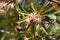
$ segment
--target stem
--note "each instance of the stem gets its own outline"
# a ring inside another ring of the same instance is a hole
[[[33,40],[37,40],[35,38],[35,35],[33,35]]]

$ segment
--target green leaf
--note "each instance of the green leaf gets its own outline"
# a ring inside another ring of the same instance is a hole
[[[52,7],[47,10],[44,10],[46,11],[41,14],[45,15],[52,14],[57,11],[52,8],[54,7]]]
[[[18,4],[15,3],[15,7],[17,11],[19,14],[23,13],[22,9],[20,9]]]
[[[35,6],[33,2],[31,2],[31,7],[36,13],[36,9]]]
[[[47,29],[43,23],[40,24],[44,32],[48,35],[49,34],[49,30]]]
[[[45,14],[52,6],[49,2],[47,5],[38,10],[38,13],[41,14]]]
[[[20,3],[24,0],[15,0],[18,5]]]
[[[47,16],[51,19],[57,20],[56,19],[58,18],[54,15],[52,14]]]
[[[33,39],[33,40],[37,39],[35,37],[36,28],[35,23],[32,19],[31,21],[31,25],[30,23],[31,29],[31,31]]]

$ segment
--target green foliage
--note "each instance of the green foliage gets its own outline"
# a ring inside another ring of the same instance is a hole
[[[17,40],[28,40],[26,39],[31,40],[41,40],[39,39],[43,40],[43,36],[44,38],[45,36],[45,40],[47,40],[49,39],[46,39],[46,35],[47,37],[51,37],[55,36],[53,37],[60,35],[60,24],[59,26],[60,22],[60,9],[55,9],[54,8],[52,4],[50,4],[52,3],[47,0],[35,0],[37,1],[33,0],[28,0],[30,1],[26,0],[20,0],[22,1],[18,0],[13,1],[15,0],[11,1],[13,0],[9,0],[9,1],[6,6],[5,5],[3,9],[6,8],[8,9],[8,11],[4,14],[5,13],[0,13],[0,34],[1,32],[0,36],[1,34],[0,40],[9,40],[7,39],[11,40],[9,39],[14,40],[12,38],[16,39]],[[18,24],[19,25],[23,28],[22,29],[21,31],[18,31],[16,28]],[[14,6],[12,9],[11,5],[10,6],[9,10],[8,8],[6,7],[10,4],[13,3],[13,7]],[[59,4],[58,7],[59,8]],[[53,40],[53,38],[51,39]]]

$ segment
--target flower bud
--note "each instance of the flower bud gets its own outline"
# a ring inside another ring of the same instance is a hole
[[[19,31],[23,30],[22,29],[21,25],[17,25],[16,29]]]
[[[30,20],[28,19],[25,20],[25,25],[29,25],[30,24]]]

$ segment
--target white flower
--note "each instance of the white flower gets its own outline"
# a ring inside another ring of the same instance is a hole
[[[34,20],[35,21],[41,21],[41,16],[39,15],[35,12],[34,12],[30,14],[30,19]]]
[[[14,8],[14,4],[12,2],[11,4],[11,8]]]
[[[28,26],[30,24],[30,20],[29,19],[25,19],[25,25]]]
[[[24,40],[29,40],[29,38],[25,37],[24,36]]]

